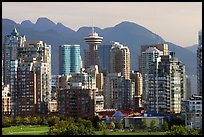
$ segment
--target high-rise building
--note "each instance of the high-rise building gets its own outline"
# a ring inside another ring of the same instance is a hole
[[[17,59],[17,49],[18,47],[22,47],[24,44],[25,39],[26,41],[25,36],[21,36],[17,31],[16,28],[14,28],[11,34],[5,36],[5,40],[3,44],[3,65],[4,63],[3,67],[4,67],[3,69],[4,73],[3,71],[4,76],[3,79],[4,85],[10,84],[10,81],[12,76],[11,76],[13,73],[12,74],[11,71],[11,67],[13,67],[15,66],[12,66],[11,61],[16,61]],[[12,92],[11,89],[10,91]],[[14,71],[14,73],[14,75],[15,73]]]
[[[123,45],[117,42],[115,42],[114,41],[113,46],[111,50],[110,58],[111,68],[111,73],[121,73],[121,75],[125,77],[127,79],[131,78],[130,77],[130,52],[128,47],[127,46],[123,46]]]
[[[146,103],[146,110],[149,111],[170,113],[180,113],[181,111],[181,100],[185,99],[186,90],[185,85],[186,87],[185,72],[185,66],[175,57],[173,53],[169,54],[171,55],[164,55],[159,57],[157,61],[150,66],[149,76],[148,87],[148,91]]]
[[[198,32],[198,40],[197,55],[197,86],[198,94],[202,96],[202,30]]]
[[[65,76],[69,75],[70,72],[80,72],[81,66],[81,62],[80,49],[80,45],[61,45],[59,48],[59,69],[60,73],[58,74],[62,75],[66,75]]]
[[[46,44],[42,41],[26,41],[24,47],[19,47],[17,51],[18,52],[17,56],[18,60],[17,75],[16,87],[15,91],[13,95],[14,102],[13,107],[13,111],[12,111],[14,116],[22,116],[39,114],[47,114],[48,112],[48,104],[51,100],[51,46]]]
[[[98,33],[94,32],[94,28],[92,28],[92,32],[88,35],[89,36],[84,38],[85,42],[89,45],[89,50],[87,53],[85,50],[85,54],[84,67],[87,68],[92,65],[99,65],[98,47],[98,46],[102,41],[103,37],[98,36]]]
[[[96,96],[99,96],[97,95],[101,96],[103,91],[104,80],[103,73],[99,73],[97,74],[96,75],[96,86],[98,89],[98,93],[96,93]]]
[[[104,108],[107,109],[128,109],[132,106],[133,96],[135,88],[134,86],[134,82],[133,82],[129,79],[125,79],[125,77],[120,74],[122,73],[109,73],[105,78],[104,85],[104,89],[103,93],[104,99]]]
[[[167,52],[169,52],[168,48],[168,44],[164,44],[166,43],[162,44],[158,44],[146,45],[142,45],[141,48],[141,57],[140,55],[138,61],[139,59],[138,63],[139,61],[139,72],[142,72],[142,69],[144,64],[144,60],[142,58],[142,53],[144,53],[147,49],[151,48],[149,47],[155,48],[161,52],[160,54],[163,55],[168,55],[169,53]]]
[[[186,79],[185,68],[184,64],[177,59],[174,52],[169,52],[168,49],[168,45],[166,44],[159,44],[157,45],[151,45],[143,46],[141,47],[141,51],[140,62],[139,67],[142,74],[143,82],[143,88],[142,101],[144,108],[148,111],[160,112],[175,113],[180,113],[181,111],[181,101],[182,99],[186,99]]]
[[[110,73],[110,51],[112,47],[112,44],[107,44],[105,45],[100,45],[98,49],[99,57],[99,71],[106,75],[108,73]]]
[[[155,47],[150,45],[151,46],[146,46],[149,48],[144,48],[147,50],[143,50],[142,45],[141,50],[141,58],[140,56],[141,61],[139,65],[141,66],[141,71],[143,80],[142,80],[143,82],[143,84],[142,88],[143,86],[142,102],[145,108],[147,101],[146,103],[149,90],[149,86],[148,88],[149,84],[148,85],[150,77],[149,74],[150,70],[151,72],[150,67],[151,65],[158,60],[159,56],[163,55],[163,52],[159,50]]]
[[[87,73],[81,72],[79,73],[71,73],[70,77],[66,76],[62,76],[59,81],[59,89],[57,92],[58,98],[57,96],[58,108],[58,112],[61,117],[65,117],[69,116],[74,117],[79,117],[94,116],[95,112],[95,94],[97,89],[96,86],[96,82],[95,77]]]
[[[186,100],[190,98],[193,94],[191,91],[191,87],[192,83],[191,85],[191,80],[189,76],[187,74],[186,77]]]
[[[135,84],[135,92],[133,94],[133,105],[132,103],[133,107],[133,110],[136,111],[141,111],[139,110],[143,107],[142,104],[142,74],[138,71],[134,72],[131,72],[130,77],[130,78]]]
[[[25,36],[21,36],[17,31],[16,28],[14,28],[11,34],[5,36],[5,40],[3,44],[3,52],[2,50],[3,56],[2,54],[3,60],[3,79],[3,83],[4,85],[8,85],[9,83],[9,90],[11,94],[11,99],[10,97],[11,103],[11,114],[13,111],[13,105],[15,102],[14,98],[13,97],[15,90],[15,84],[17,77],[17,68],[18,64],[17,55],[17,51],[19,47],[23,47],[24,45],[25,39],[26,41]]]

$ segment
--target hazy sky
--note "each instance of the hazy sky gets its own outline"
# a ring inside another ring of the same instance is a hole
[[[34,23],[36,22],[39,17],[46,17],[56,23],[60,22],[66,26],[74,30],[78,30],[82,26],[92,26],[92,22],[94,22],[94,26],[101,28],[112,27],[124,21],[130,21],[145,27],[151,31],[161,36],[165,40],[184,47],[199,43],[197,37],[198,31],[202,29],[202,2],[41,2],[2,2],[2,17],[7,18],[13,20],[17,23],[20,23],[25,20],[29,20]]]

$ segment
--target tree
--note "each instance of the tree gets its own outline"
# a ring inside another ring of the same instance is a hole
[[[48,120],[47,119],[43,117],[42,120],[42,124],[44,125],[48,125]]]
[[[173,119],[170,121],[169,120],[169,125],[170,127],[174,125],[185,125],[184,119],[183,121],[182,118],[179,116],[177,116],[177,117]]]
[[[118,125],[119,130],[120,129],[123,129],[123,124],[120,122]]]
[[[85,135],[89,135],[93,134],[92,131],[93,133],[93,128],[92,124],[90,120],[86,120],[80,119],[76,124],[76,125],[78,128],[78,134]]]
[[[23,120],[23,123],[26,125],[30,124],[31,122],[29,117],[25,117]]]
[[[147,125],[145,121],[142,121],[141,126],[140,124],[140,128],[145,130],[146,128],[147,130]]]
[[[81,119],[77,121],[74,121],[70,119],[64,121],[62,120],[60,121],[56,124],[52,126],[51,127],[49,131],[49,135],[92,135],[94,134],[93,129],[93,128],[92,124],[90,120],[83,120]]]
[[[59,122],[60,120],[61,119],[57,116],[52,116],[54,117],[48,118],[48,124],[50,127]]]
[[[36,117],[32,117],[31,120],[31,124],[33,125],[37,125],[38,123],[38,119]]]
[[[98,124],[98,123],[100,120],[98,116],[94,116],[91,120],[92,123],[94,128],[97,128]]]
[[[202,135],[199,130],[194,129],[189,131],[189,135]]]
[[[97,129],[101,131],[102,131],[107,128],[106,123],[104,122],[98,122],[97,125]]]
[[[196,129],[191,130],[186,127],[187,126],[177,125],[173,125],[171,128],[170,132],[167,133],[167,135],[199,135],[199,130],[194,130]]]
[[[114,129],[115,127],[115,126],[114,122],[111,122],[109,127],[110,129]]]
[[[155,120],[152,120],[150,124],[150,129],[153,131],[155,131],[157,127],[156,124]]]
[[[21,124],[23,121],[22,117],[18,116],[17,115],[14,119],[14,124],[17,125]]]
[[[37,124],[41,125],[42,123],[43,125],[43,121],[41,117],[39,116],[35,117],[37,118]]]
[[[169,130],[168,125],[168,124],[165,120],[162,126],[162,130],[164,131],[168,131]]]
[[[12,125],[12,121],[13,121],[11,117],[3,116],[2,123],[2,127],[10,127]]]

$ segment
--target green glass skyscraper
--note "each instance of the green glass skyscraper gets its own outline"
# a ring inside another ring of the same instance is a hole
[[[61,45],[59,48],[59,72],[60,70],[59,74],[61,75],[68,76],[70,72],[80,72],[81,64],[80,47],[80,45]]]

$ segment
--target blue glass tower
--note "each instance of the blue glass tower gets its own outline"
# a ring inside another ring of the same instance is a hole
[[[99,57],[99,71],[101,72],[105,72],[103,73],[107,72],[110,72],[110,51],[112,47],[112,45],[110,44],[106,44],[108,45],[100,45],[98,49]]]
[[[80,47],[80,45],[61,45],[59,48],[59,65],[60,65],[59,67],[60,75],[63,75],[68,76],[70,72],[80,72],[81,64]]]

